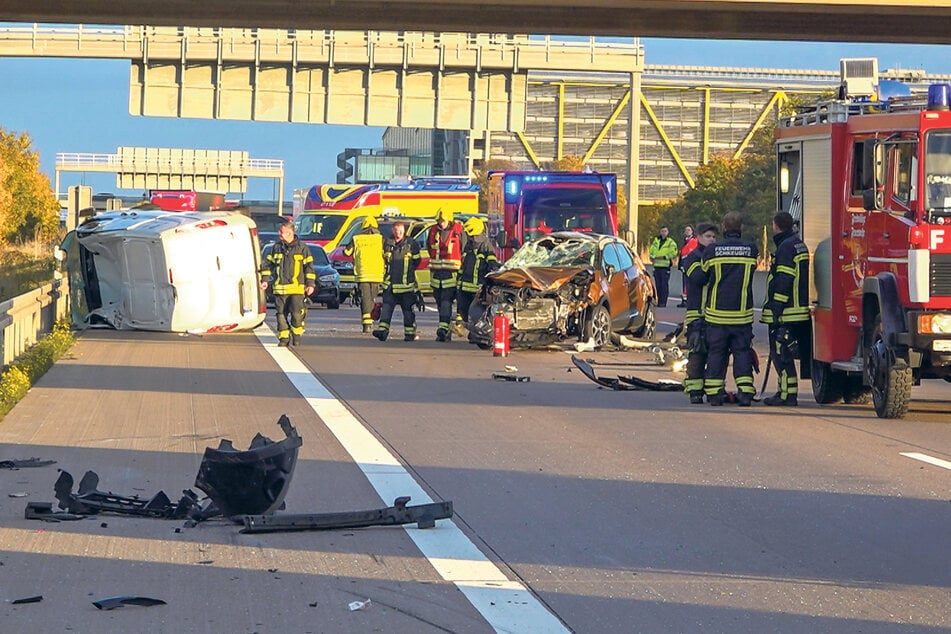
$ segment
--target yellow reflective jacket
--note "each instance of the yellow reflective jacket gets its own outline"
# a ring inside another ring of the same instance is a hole
[[[345,255],[352,256],[355,282],[383,282],[385,269],[383,251],[383,236],[377,229],[367,228],[354,236],[351,243],[346,246],[344,250]]]

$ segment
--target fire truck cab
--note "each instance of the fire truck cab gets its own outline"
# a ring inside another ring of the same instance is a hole
[[[820,404],[872,402],[879,418],[902,418],[910,406],[912,386],[924,379],[940,378],[951,382],[951,108],[951,84],[930,86],[927,96],[910,94],[882,99],[880,86],[875,94],[850,95],[845,80],[838,99],[823,102],[780,121],[776,129],[778,210],[791,212],[812,255],[810,288],[813,335],[810,369],[815,400]]]
[[[570,231],[617,236],[617,178],[615,174],[588,172],[568,172],[490,171],[488,175],[487,208],[489,237],[494,241],[499,258],[506,261],[524,242],[558,231]]]

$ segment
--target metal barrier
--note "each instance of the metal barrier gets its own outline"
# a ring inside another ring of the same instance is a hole
[[[2,329],[2,364],[5,368],[27,349],[38,341],[41,335],[51,332],[54,324],[57,320],[66,316],[68,309],[68,282],[64,279],[59,279],[26,293],[0,303],[0,329]]]

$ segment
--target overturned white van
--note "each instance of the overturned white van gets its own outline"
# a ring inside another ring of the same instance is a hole
[[[181,332],[217,332],[255,328],[265,319],[265,299],[259,283],[260,251],[255,223],[250,218],[234,212],[171,212],[149,209],[132,209],[104,213],[90,218],[68,234],[60,248],[59,257],[65,261],[70,287],[71,321],[78,326],[107,324],[115,328]]]

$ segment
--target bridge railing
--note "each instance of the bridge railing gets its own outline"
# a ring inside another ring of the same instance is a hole
[[[2,330],[2,349],[0,353],[4,367],[11,363],[21,354],[38,341],[41,336],[50,333],[56,321],[66,316],[68,309],[68,282],[64,279],[59,279],[28,292],[0,303],[0,330]]]

